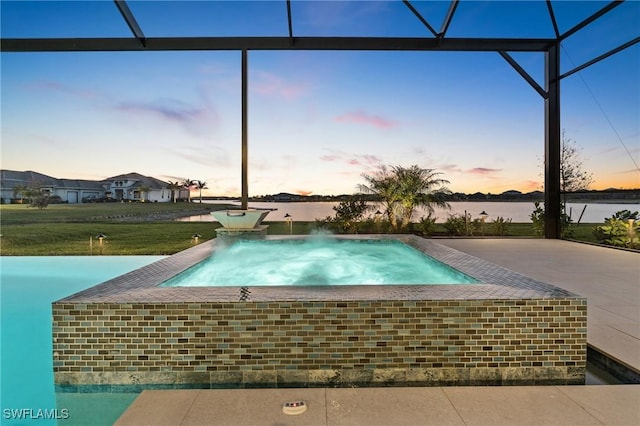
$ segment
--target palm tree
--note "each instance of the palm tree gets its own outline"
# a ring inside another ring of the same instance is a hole
[[[149,185],[143,185],[139,187],[141,201],[143,202],[148,201],[148,195],[151,189]]]
[[[369,185],[360,185],[360,189],[364,192],[378,195],[392,226],[397,229],[406,227],[410,222],[416,208],[423,207],[432,215],[434,209],[433,205],[445,208],[450,208],[449,204],[442,199],[441,195],[449,192],[445,185],[450,181],[438,177],[442,174],[432,169],[423,169],[416,165],[407,168],[400,166],[392,166],[390,170],[385,167],[380,168],[376,175],[362,175]]]
[[[360,191],[366,193],[375,195],[379,198],[378,203],[382,204],[381,208],[386,216],[392,227],[397,228],[397,223],[396,216],[394,213],[396,203],[396,199],[395,195],[396,191],[396,186],[393,175],[386,166],[381,166],[375,174],[371,175],[363,175],[364,179],[367,181],[368,185],[359,185]]]
[[[191,188],[194,184],[194,181],[188,178],[182,182],[181,186],[185,188],[188,192],[188,201],[190,204],[191,200]]]
[[[418,207],[425,207],[430,216],[434,211],[434,204],[439,207],[446,208],[450,208],[449,204],[441,198],[441,195],[450,191],[445,186],[451,182],[438,176],[443,174],[432,169],[423,169],[415,165],[408,168],[404,168],[397,166],[393,168],[398,184],[398,199],[401,206],[402,218],[402,227],[407,226],[411,220],[414,210]]]
[[[207,185],[207,183],[203,181],[197,180],[198,181],[193,181],[195,188],[199,190],[199,202],[202,203],[202,189],[208,189],[206,185]]]
[[[20,198],[20,203],[22,203],[26,192],[28,192],[29,188],[27,186],[19,184],[20,185],[16,185],[13,189],[13,197],[16,198],[19,194]]]
[[[173,203],[176,203],[176,196],[175,191],[183,186],[177,181],[173,182],[174,181],[168,181],[168,183],[167,188],[171,191],[171,195]]]

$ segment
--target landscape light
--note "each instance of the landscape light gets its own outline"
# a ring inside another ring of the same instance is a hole
[[[293,222],[292,216],[288,213],[287,213],[284,215],[285,221],[289,223],[289,233],[291,236],[292,232],[292,220]]]
[[[103,253],[103,240],[107,238],[105,234],[101,233],[99,233],[95,238],[99,240],[100,252],[101,256]]]
[[[377,226],[377,233],[380,234],[380,230],[381,226],[380,221],[381,223],[381,218],[382,212],[379,210],[378,210],[374,213],[375,217],[375,222]]]
[[[484,226],[486,218],[489,216],[488,213],[487,213],[483,210],[479,215],[481,219],[482,236],[483,235],[484,237]]]

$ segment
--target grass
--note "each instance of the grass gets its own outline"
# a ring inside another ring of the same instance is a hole
[[[176,217],[203,214],[226,206],[220,205],[193,203],[186,203],[114,203],[68,204],[53,204],[42,210],[24,205],[0,205],[0,222],[3,226],[10,225],[42,223],[93,222],[103,222],[171,219]]]
[[[89,255],[94,254],[115,255],[161,255],[172,254],[190,247],[196,242],[191,237],[195,234],[201,234],[200,242],[216,237],[213,223],[195,222],[179,222],[169,223],[161,222],[159,223],[65,223],[13,225],[2,228],[2,244],[0,249],[1,255]],[[99,242],[95,237],[101,233],[106,234],[101,251]],[[93,249],[89,246],[92,239]]]
[[[196,242],[191,238],[194,234],[201,234],[200,242],[214,238],[216,223],[207,222],[184,222],[174,221],[178,217],[204,214],[227,206],[195,203],[102,203],[98,204],[67,204],[51,205],[41,210],[23,205],[0,205],[1,242],[0,247],[0,255],[81,255],[100,254],[100,244],[94,237],[103,232],[107,237],[102,244],[102,255],[158,255],[171,254],[188,248]]]
[[[52,205],[42,210],[19,205],[0,205],[0,255],[13,256],[100,255],[166,255],[175,253],[195,245],[194,234],[200,234],[199,243],[215,238],[215,229],[220,225],[216,222],[176,222],[175,217],[205,214],[209,211],[227,207],[222,205],[201,205],[197,203],[108,203],[98,204]],[[513,223],[509,225],[507,237],[534,237],[531,223]],[[593,242],[592,230],[597,224],[580,224],[575,227],[574,239]],[[315,222],[293,222],[292,234],[308,234],[317,228]],[[285,222],[269,222],[269,235],[289,235],[289,224]],[[443,224],[436,224],[433,236],[447,236]],[[107,236],[101,247],[95,237],[101,233]],[[491,236],[492,224],[485,224],[485,236]]]

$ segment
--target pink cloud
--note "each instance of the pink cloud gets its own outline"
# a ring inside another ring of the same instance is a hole
[[[116,109],[128,113],[137,113],[155,115],[167,120],[184,123],[187,123],[203,119],[207,112],[203,107],[195,107],[188,105],[181,101],[173,99],[163,99],[150,102],[123,102],[116,106]]]
[[[275,96],[290,100],[295,99],[307,93],[308,88],[301,84],[293,84],[271,73],[258,71],[255,78],[251,83],[251,90],[252,90],[259,94],[267,96]]]
[[[444,164],[442,165],[436,166],[436,170],[440,171],[451,172],[463,172],[457,164]]]
[[[199,73],[207,75],[218,75],[226,73],[228,70],[223,66],[219,64],[211,63],[210,64],[206,64],[201,66],[197,69]]]
[[[465,171],[467,173],[483,175],[486,175],[499,172],[503,170],[501,169],[496,169],[480,167],[476,167]]]
[[[364,162],[370,165],[374,165],[382,163],[382,160],[376,156],[374,155],[367,154],[360,156],[364,161]]]
[[[323,161],[330,162],[331,162],[335,161],[341,158],[340,156],[336,155],[324,155],[319,158]]]
[[[346,162],[348,165],[357,166],[362,166],[366,168],[370,168],[372,166],[378,166],[383,163],[377,156],[369,154],[365,154],[363,155],[354,155],[353,158],[348,159]]]
[[[312,194],[313,192],[314,191],[302,190],[299,189],[295,191],[298,195],[307,196]]]
[[[74,88],[59,82],[53,81],[42,81],[31,84],[25,86],[27,90],[41,91],[56,92],[68,95],[85,99],[96,98],[98,94],[94,91],[85,89],[80,89]]]
[[[537,190],[542,188],[542,182],[538,181],[528,180],[523,183],[522,187],[524,191],[532,191]]]
[[[360,110],[356,111],[352,111],[337,117],[333,120],[340,122],[362,124],[366,124],[371,125],[375,127],[384,129],[391,128],[397,126],[397,122],[377,115],[372,115]]]
[[[166,98],[156,99],[149,101],[126,101],[120,102],[112,107],[117,111],[125,113],[129,116],[136,116],[144,117],[163,122],[171,122],[179,125],[192,135],[210,137],[211,133],[217,130],[220,120],[218,112],[215,106],[203,94],[201,102],[185,102],[181,100],[172,98]]]

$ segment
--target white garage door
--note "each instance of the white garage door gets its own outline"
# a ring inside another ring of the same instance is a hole
[[[67,199],[68,203],[78,203],[78,192],[76,191],[68,191],[67,194]]]

